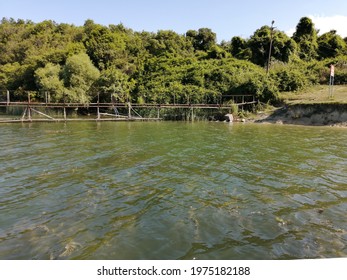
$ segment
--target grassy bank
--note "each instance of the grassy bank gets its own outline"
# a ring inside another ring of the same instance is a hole
[[[289,92],[281,93],[280,97],[282,101],[286,104],[290,105],[297,104],[315,104],[334,103],[347,104],[347,85],[333,86],[332,97],[330,96],[329,87],[328,85],[319,85],[317,86],[313,86],[309,88],[302,91],[294,92]]]
[[[330,95],[329,86],[321,86],[314,86],[299,92],[290,92],[282,93],[280,97],[281,99],[282,107],[272,107],[267,106],[263,112],[258,113],[254,121],[259,122],[263,122],[285,124],[312,125],[328,125],[347,126],[347,86],[343,85],[335,86],[333,88],[332,96]]]

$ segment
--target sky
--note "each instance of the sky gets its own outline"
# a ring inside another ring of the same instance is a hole
[[[274,19],[276,29],[285,32],[291,36],[300,19],[305,16],[310,17],[315,24],[316,29],[320,30],[319,35],[334,29],[343,37],[347,37],[347,0],[238,0],[111,0],[0,0],[0,17],[29,20],[40,22],[44,20],[53,20],[58,23],[66,23],[81,26],[88,19],[92,19],[96,23],[105,25],[122,23],[126,27],[138,31],[156,32],[160,30],[172,30],[180,34],[185,34],[189,29],[209,28],[216,33],[218,42],[224,41],[230,41],[232,37],[237,36],[248,38],[258,29],[265,25],[270,25]]]

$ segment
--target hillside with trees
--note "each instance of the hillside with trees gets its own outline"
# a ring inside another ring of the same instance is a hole
[[[77,26],[46,21],[35,23],[29,20],[18,20],[3,18],[0,24],[0,92],[10,90],[18,101],[27,97],[27,92],[31,92],[32,98],[41,99],[45,92],[50,92],[52,102],[62,101],[87,103],[95,100],[98,93],[107,101],[112,94],[119,102],[129,101],[140,103],[216,103],[222,95],[242,93],[256,95],[262,102],[276,102],[280,92],[287,91],[297,91],[312,85],[329,83],[329,65],[335,64],[335,84],[345,84],[347,80],[347,38],[342,38],[334,30],[320,35],[311,19],[303,16],[297,25],[295,32],[291,38],[283,32],[265,25],[258,29],[248,38],[235,37],[217,44],[216,35],[211,29],[188,30],[185,34],[178,34],[169,30],[161,30],[155,33],[145,32],[136,32],[120,24],[105,26],[98,24],[91,20],[86,20],[84,26]],[[271,37],[272,39],[272,53],[269,65],[268,59]],[[265,70],[269,66],[269,73]]]

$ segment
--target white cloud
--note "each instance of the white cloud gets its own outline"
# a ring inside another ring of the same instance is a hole
[[[311,18],[316,28],[320,30],[319,35],[321,35],[332,30],[337,30],[337,33],[343,37],[347,37],[347,28],[346,30],[347,22],[347,16],[337,15],[333,16],[329,16],[331,17],[325,16],[309,16],[307,17]]]
[[[331,16],[309,15],[308,17],[312,19],[313,23],[315,24],[315,28],[319,30],[319,35],[321,35],[332,30],[336,30],[338,34],[344,38],[347,37],[347,16],[337,15]],[[296,29],[295,26],[287,31],[286,32],[287,35],[292,36]]]
[[[294,27],[292,28],[288,29],[290,30],[285,31],[286,34],[291,37],[293,35],[296,30],[296,28]]]

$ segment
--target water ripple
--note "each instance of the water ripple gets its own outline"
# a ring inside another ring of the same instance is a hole
[[[347,134],[345,130],[330,128],[309,128],[305,127],[203,123],[188,124],[184,123],[74,123],[58,124],[2,125],[1,141],[9,147],[0,151],[2,162],[0,169],[0,259],[280,259],[342,257],[347,255],[347,225],[344,218],[347,207]]]

